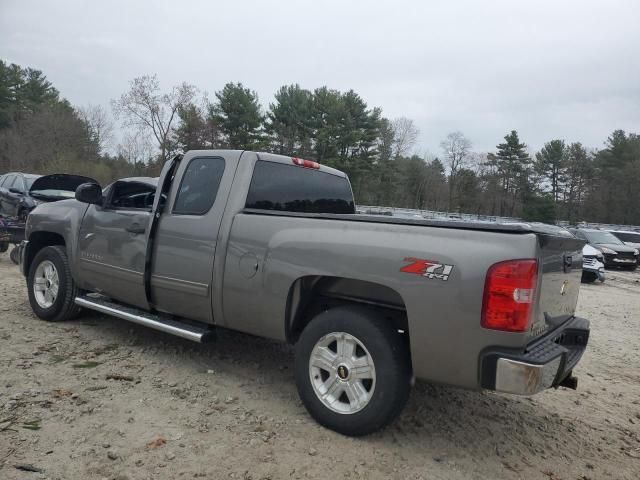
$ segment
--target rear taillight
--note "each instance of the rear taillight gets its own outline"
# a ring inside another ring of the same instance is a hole
[[[522,260],[512,260],[494,264],[488,270],[485,283],[481,322],[481,326],[485,328],[513,332],[523,332],[528,329],[533,308],[538,266],[536,259],[526,259]]]

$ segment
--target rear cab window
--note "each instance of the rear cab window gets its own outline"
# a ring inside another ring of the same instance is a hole
[[[355,213],[355,208],[352,190],[348,178],[314,169],[274,162],[261,160],[255,164],[253,175],[247,196],[245,208],[254,209],[293,212],[314,213],[351,214]]]

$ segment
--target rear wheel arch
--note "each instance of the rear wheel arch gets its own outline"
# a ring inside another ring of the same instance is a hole
[[[288,343],[295,343],[306,325],[320,312],[343,305],[355,305],[373,311],[378,315],[382,315],[399,330],[403,330],[408,337],[409,333],[406,309],[404,301],[398,292],[387,286],[380,284],[352,278],[328,276],[305,276],[297,279],[290,286],[287,298],[285,318],[285,332]]]

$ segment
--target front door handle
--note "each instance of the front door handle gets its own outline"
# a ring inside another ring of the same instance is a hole
[[[127,232],[135,234],[141,234],[145,233],[145,227],[137,223],[133,223],[128,226],[125,229]]]

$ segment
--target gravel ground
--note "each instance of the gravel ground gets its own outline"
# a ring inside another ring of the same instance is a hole
[[[0,479],[122,479],[226,478],[247,479],[314,478],[417,479],[500,478],[565,479],[640,478],[640,273],[610,272],[606,283],[582,286],[578,314],[593,320],[590,346],[575,373],[580,379],[578,392],[561,389],[526,398],[460,390],[418,382],[401,418],[382,432],[363,439],[346,438],[318,426],[307,415],[295,391],[290,347],[234,332],[221,332],[217,344],[200,346],[115,319],[89,313],[73,323],[51,324],[35,319],[28,305],[24,281],[5,253],[0,258]]]

